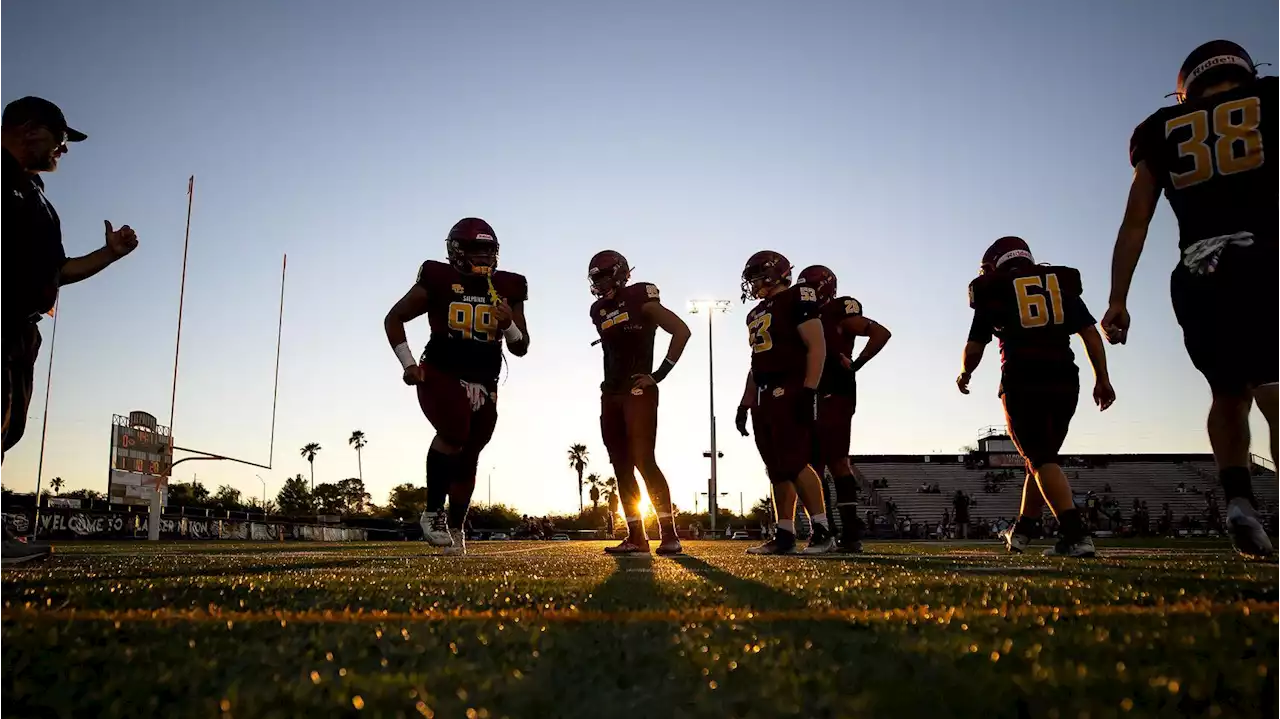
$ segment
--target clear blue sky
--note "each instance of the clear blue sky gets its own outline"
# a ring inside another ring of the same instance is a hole
[[[565,511],[578,504],[565,450],[574,441],[589,445],[593,471],[610,474],[598,429],[599,348],[593,348],[585,262],[599,248],[620,249],[674,308],[701,296],[733,299],[735,309],[714,328],[722,491],[759,498],[768,488],[754,446],[731,425],[749,358],[737,280],[746,257],[762,247],[783,251],[798,268],[821,261],[895,338],[861,375],[854,452],[950,452],[972,441],[979,427],[1000,422],[997,357],[989,356],[967,398],[953,387],[967,326],[966,287],[988,242],[1007,233],[1028,238],[1038,259],[1080,267],[1090,308],[1100,317],[1105,308],[1110,252],[1129,182],[1128,142],[1133,126],[1166,101],[1182,59],[1198,43],[1221,36],[1243,43],[1259,62],[1278,59],[1275,2],[704,2],[237,2],[6,3],[3,16],[3,101],[34,93],[58,102],[90,140],[74,147],[47,182],[72,254],[100,246],[103,218],[136,227],[142,245],[126,261],[63,293],[44,476],[105,491],[110,415],[140,408],[167,419],[188,174],[197,178],[175,432],[179,444],[261,461],[267,457],[279,263],[285,251],[290,260],[274,471],[265,473],[273,497],[284,477],[308,470],[298,448],[318,441],[317,482],[356,475],[356,457],[345,441],[353,429],[365,430],[364,479],[378,503],[397,482],[420,481],[431,432],[384,338],[380,318],[412,282],[419,262],[441,256],[446,228],[463,215],[490,219],[503,242],[502,267],[528,275],[531,354],[510,360],[495,438],[481,460],[480,499],[491,467],[493,497],[530,512]],[[1185,356],[1166,290],[1176,257],[1174,220],[1162,202],[1134,285],[1132,344],[1110,352],[1117,404],[1101,416],[1083,397],[1067,448],[1076,451],[1208,451],[1202,425],[1209,391]],[[708,330],[695,315],[694,336],[678,369],[663,385],[659,455],[681,507],[706,486]],[[5,485],[23,491],[34,487],[50,322],[27,436],[3,465]],[[198,461],[179,466],[175,480],[231,484],[254,496],[261,491],[251,467]],[[416,348],[427,341],[425,319],[408,328]]]

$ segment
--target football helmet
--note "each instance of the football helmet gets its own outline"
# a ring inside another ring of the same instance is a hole
[[[1174,95],[1180,103],[1196,97],[1200,89],[1236,74],[1243,79],[1257,76],[1256,66],[1247,51],[1236,43],[1225,40],[1214,40],[1203,44],[1191,52],[1184,61],[1179,71],[1177,79],[1177,88]]]
[[[497,268],[499,255],[499,243],[492,227],[484,220],[477,218],[464,218],[456,223],[450,230],[446,240],[446,252],[449,263],[458,271],[469,274],[485,274],[493,272]]]
[[[599,298],[607,297],[626,286],[631,274],[631,269],[625,257],[618,252],[611,250],[605,250],[595,254],[590,260],[588,275],[592,294]]]
[[[1010,261],[1023,260],[1034,265],[1034,260],[1027,243],[1021,238],[1014,236],[1006,236],[998,239],[987,249],[983,256],[979,271],[980,276],[992,273]]]
[[[764,289],[777,286],[788,287],[792,282],[792,264],[777,251],[763,250],[752,255],[747,262],[741,276],[742,301],[745,303],[748,298],[757,299],[762,298]]]
[[[829,268],[821,265],[812,265],[799,272],[798,283],[814,288],[819,304],[825,304],[836,296],[837,278]]]

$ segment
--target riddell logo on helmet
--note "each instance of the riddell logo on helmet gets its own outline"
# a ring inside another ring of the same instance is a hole
[[[1199,76],[1212,69],[1218,67],[1225,65],[1233,65],[1241,67],[1253,73],[1254,69],[1249,63],[1242,58],[1234,55],[1222,55],[1207,59],[1190,72],[1189,71],[1185,84],[1188,85]]]
[[[478,233],[475,237],[476,240],[484,240],[491,241],[494,239],[492,235],[482,233]]]

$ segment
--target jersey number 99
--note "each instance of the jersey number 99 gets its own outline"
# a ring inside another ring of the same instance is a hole
[[[487,304],[474,305],[463,302],[452,302],[449,307],[449,325],[450,329],[461,334],[464,339],[475,339],[486,342],[492,341],[496,335],[497,327],[492,315],[492,306]]]

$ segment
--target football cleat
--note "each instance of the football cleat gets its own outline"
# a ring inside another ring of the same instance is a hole
[[[1016,524],[1001,531],[998,536],[1004,541],[1008,552],[1013,553],[1023,553],[1031,543],[1031,539],[1028,535],[1016,532]]]
[[[614,250],[606,250],[597,253],[590,259],[588,275],[592,294],[600,298],[610,297],[619,290],[625,287],[631,276],[631,269],[628,262],[624,256]]]
[[[451,544],[443,549],[442,555],[453,556],[466,556],[466,550],[465,533],[460,529],[453,529],[448,531],[451,538]]]
[[[1254,558],[1266,558],[1274,554],[1274,548],[1261,523],[1258,518],[1256,510],[1244,498],[1235,498],[1229,503],[1226,515],[1228,529],[1236,551],[1243,556]]]
[[[785,530],[778,529],[774,538],[760,545],[747,549],[746,553],[750,555],[774,555],[793,554],[796,549],[796,538],[794,534]]]
[[[19,537],[4,526],[2,566],[14,566],[28,562],[42,560],[52,555],[54,549],[46,542]]]
[[[656,554],[663,556],[679,555],[683,553],[682,545],[678,537],[672,536],[663,539],[656,550]]]
[[[1051,557],[1090,558],[1095,557],[1096,551],[1092,537],[1086,536],[1075,541],[1071,541],[1064,537],[1059,539],[1054,546],[1045,550],[1042,556]]]
[[[836,552],[837,547],[836,538],[830,529],[825,525],[815,524],[812,529],[812,533],[808,544],[801,553],[805,555],[816,555]]]
[[[619,544],[604,549],[605,553],[615,555],[642,554],[649,554],[648,540],[634,540],[629,537]]]
[[[433,546],[440,547],[447,547],[452,545],[453,541],[447,525],[447,513],[443,508],[436,512],[432,513],[425,511],[421,514],[419,523],[423,530],[424,540]]]

